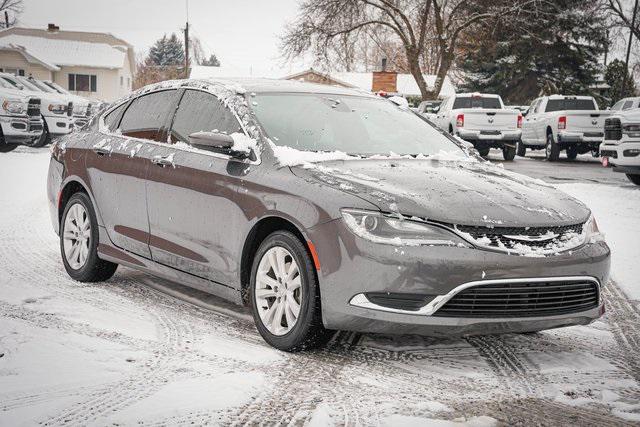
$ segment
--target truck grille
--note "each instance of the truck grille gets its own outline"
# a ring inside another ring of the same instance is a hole
[[[478,285],[464,290],[454,296],[435,312],[433,316],[446,317],[479,318],[530,317],[535,317],[576,313],[594,308],[599,305],[599,292],[598,285],[593,282],[576,280],[563,282],[533,282]]]
[[[41,114],[40,107],[41,109],[41,100],[38,98],[31,98],[28,102],[27,111],[27,115],[32,117],[34,116],[39,117]]]
[[[73,103],[71,102],[69,102],[67,108],[67,114],[68,116],[72,116],[73,114]]]
[[[482,246],[486,246],[506,250],[513,248],[517,245],[523,245],[538,248],[543,248],[550,244],[561,242],[571,236],[577,235],[581,235],[583,230],[583,224],[551,227],[492,227],[476,226],[456,225],[455,229],[470,236],[473,241]]]
[[[605,120],[605,140],[618,140],[622,139],[622,127],[620,119],[616,118],[609,118]]]

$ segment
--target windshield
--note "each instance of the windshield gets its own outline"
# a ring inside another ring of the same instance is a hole
[[[27,79],[22,77],[16,76],[16,79],[28,89],[34,91],[41,92],[45,92]]]
[[[12,86],[21,90],[22,90],[19,83],[11,78],[4,76],[2,76],[2,80],[5,82],[7,82]]]
[[[340,151],[356,155],[394,154],[407,155],[429,155],[445,151],[462,151],[458,146],[416,114],[407,109],[402,108],[384,99],[372,97],[298,93],[262,93],[253,97],[252,107],[259,121],[270,138],[276,145],[287,146],[304,151]]]
[[[545,108],[545,112],[550,112],[568,110],[596,110],[595,102],[591,99],[549,99]]]
[[[454,102],[452,109],[474,108],[495,109],[501,109],[501,105],[499,99],[496,97],[466,96],[468,97],[457,97]]]
[[[45,81],[42,82],[45,83],[45,84],[55,90],[61,94],[65,94],[69,95],[72,94],[57,84],[53,82]]]
[[[51,93],[58,93],[43,83],[37,80],[33,79],[27,79],[29,83],[30,83],[34,86],[35,86],[40,90],[44,92]]]

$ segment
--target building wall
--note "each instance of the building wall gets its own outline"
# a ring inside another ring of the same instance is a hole
[[[381,71],[379,72],[373,72],[372,81],[372,92],[377,92],[382,91],[386,92],[393,93],[397,92],[397,72],[387,72]]]
[[[335,85],[344,87],[346,86],[334,80],[325,75],[312,71],[308,71],[303,73],[299,74],[292,78],[288,78],[291,80],[295,80],[303,82],[320,84],[331,85]]]
[[[54,81],[65,89],[69,89],[69,74],[84,74],[96,76],[96,92],[80,91],[69,91],[75,94],[89,99],[110,102],[115,100],[130,92],[130,90],[120,86],[120,76],[123,76],[124,84],[126,87],[126,77],[131,78],[131,74],[127,63],[122,69],[107,69],[87,67],[61,67],[61,70],[54,73]]]
[[[53,77],[51,71],[38,64],[32,64],[27,61],[22,54],[14,51],[0,51],[0,68],[4,69],[8,68],[25,69],[25,76],[32,76],[35,78],[43,80],[49,80]]]

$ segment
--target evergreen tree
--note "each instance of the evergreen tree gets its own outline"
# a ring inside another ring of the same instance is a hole
[[[597,0],[559,0],[552,2],[535,2],[524,15],[527,19],[499,21],[494,24],[488,23],[478,35],[462,46],[463,58],[460,64],[466,76],[465,88],[469,90],[496,93],[500,94],[508,103],[526,104],[541,94],[557,93],[578,95],[590,93],[590,88],[596,81],[601,70],[598,61],[606,42],[604,22],[597,6]]]
[[[215,54],[211,54],[208,59],[206,58],[202,60],[200,65],[209,66],[213,66],[218,67],[220,66],[220,62]]]
[[[162,38],[156,41],[149,51],[149,57],[152,63],[158,66],[164,66],[175,65],[173,66],[184,65],[185,60],[184,53],[184,46],[181,40],[173,32],[169,38],[165,33]]]
[[[605,73],[605,81],[610,87],[608,94],[609,96],[609,107],[622,98],[633,96],[635,95],[636,90],[632,75],[627,70],[623,61],[617,59],[608,64]],[[623,82],[625,78],[626,73],[626,83],[623,89]]]

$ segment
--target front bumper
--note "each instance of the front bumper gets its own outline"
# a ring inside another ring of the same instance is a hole
[[[410,333],[439,336],[533,331],[577,324],[587,324],[603,314],[602,302],[596,307],[583,312],[535,317],[485,318],[441,317],[431,315],[428,311],[421,314],[396,312],[358,305],[354,298],[363,293],[397,293],[445,296],[461,285],[481,281],[487,282],[506,279],[515,280],[526,278],[554,278],[587,277],[602,285],[609,281],[610,251],[605,242],[588,244],[568,252],[541,258],[532,258],[471,248],[423,246],[417,247],[383,245],[370,242],[353,235],[338,219],[309,230],[310,237],[316,247],[321,267],[319,275],[324,326],[333,329],[386,333]]]
[[[43,123],[41,117],[33,117],[24,115],[26,116],[0,116],[0,124],[4,136],[7,143],[20,143],[34,140],[40,137],[43,131]]]
[[[461,138],[470,142],[485,141],[503,141],[507,142],[510,141],[514,142],[518,141],[521,137],[521,130],[516,130],[496,131],[496,133],[486,133],[480,130],[476,130],[458,129],[458,134]]]
[[[69,134],[73,129],[73,118],[66,115],[48,115],[44,117],[47,127],[51,136],[59,136]]]
[[[608,157],[608,163],[611,165],[623,167],[640,167],[640,141],[636,141],[632,142],[609,143],[605,142],[600,145],[601,157]]]

